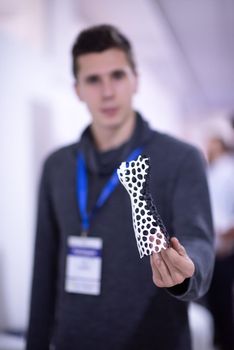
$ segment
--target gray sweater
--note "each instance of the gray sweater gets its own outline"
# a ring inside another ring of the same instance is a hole
[[[40,190],[31,309],[27,343],[27,350],[48,350],[51,342],[57,350],[92,350],[97,349],[110,350],[149,350],[153,349],[172,350],[191,350],[187,310],[188,302],[202,296],[208,289],[212,273],[214,259],[212,225],[208,192],[203,160],[199,152],[193,147],[169,136],[151,130],[137,113],[137,125],[134,133],[129,141],[117,149],[100,154],[95,149],[89,127],[83,134],[80,142],[63,148],[51,155],[45,163]],[[67,293],[64,289],[66,254],[67,248],[66,243],[68,235],[81,235],[81,221],[76,196],[76,164],[78,150],[84,154],[88,168],[89,191],[88,202],[89,210],[93,207],[100,191],[112,172],[128,155],[138,145],[144,147],[144,154],[150,157],[151,163],[150,190],[161,217],[170,235],[176,236],[185,247],[195,266],[195,275],[176,287],[165,289],[157,288],[152,281],[152,274],[148,257],[139,259],[132,223],[130,197],[120,184],[91,221],[90,235],[103,238],[103,265],[101,295],[95,296]]]

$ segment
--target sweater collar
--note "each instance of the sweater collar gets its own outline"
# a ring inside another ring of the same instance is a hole
[[[90,172],[96,173],[102,175],[109,175],[119,166],[122,161],[125,161],[128,156],[135,148],[140,147],[144,147],[146,143],[148,143],[152,136],[153,132],[149,127],[148,123],[146,122],[138,112],[136,112],[136,123],[135,128],[132,135],[129,140],[116,148],[103,152],[98,151],[95,146],[91,131],[90,125],[86,128],[82,134],[81,139],[79,143],[79,149],[84,155],[86,161],[87,167]]]

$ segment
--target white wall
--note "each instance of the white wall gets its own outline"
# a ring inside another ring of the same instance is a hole
[[[36,204],[35,206],[39,170],[42,160],[48,152],[62,144],[77,138],[87,118],[84,113],[83,119],[75,115],[81,111],[77,105],[71,89],[65,87],[61,93],[58,86],[55,90],[53,79],[50,76],[50,65],[46,66],[44,60],[17,42],[7,37],[2,37],[0,50],[5,53],[0,62],[0,86],[1,90],[0,103],[1,107],[0,130],[1,179],[0,184],[0,211],[1,215],[0,230],[0,278],[2,282],[0,286],[0,328],[26,328],[32,265],[32,250],[34,239],[34,233]]]

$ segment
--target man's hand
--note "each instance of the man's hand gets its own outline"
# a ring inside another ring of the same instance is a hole
[[[150,256],[150,260],[153,276],[153,281],[157,287],[172,287],[183,282],[187,278],[192,277],[195,271],[195,267],[193,262],[188,256],[184,247],[180,243],[177,238],[173,237],[170,241],[171,242],[171,246],[165,250],[163,248],[160,253],[154,253]]]
[[[221,259],[224,258],[228,257],[229,255],[233,254],[234,250],[234,227],[232,227],[230,228],[224,232],[221,232],[221,234],[217,234],[216,239],[216,253],[217,257]]]

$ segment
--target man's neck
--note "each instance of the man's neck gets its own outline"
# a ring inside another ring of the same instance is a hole
[[[104,128],[94,124],[91,125],[91,128],[95,143],[99,151],[107,151],[118,147],[122,144],[128,141],[132,134],[135,127],[136,119],[135,113],[133,111],[132,117],[128,121],[117,127],[113,128]]]

